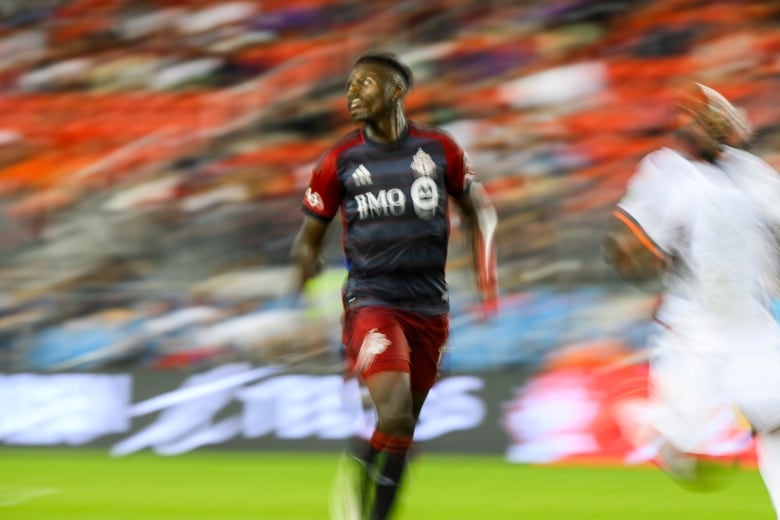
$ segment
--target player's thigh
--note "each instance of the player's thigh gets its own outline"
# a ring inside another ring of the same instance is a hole
[[[391,309],[375,306],[368,306],[348,310],[345,316],[345,330],[344,335],[347,370],[353,372],[365,381],[373,375],[382,372],[410,372],[410,349],[402,327],[397,316]]]
[[[420,408],[425,397],[436,381],[441,360],[449,333],[449,320],[447,315],[429,316],[407,313],[404,317],[404,332],[410,345],[411,379],[412,392],[416,397],[416,407]]]

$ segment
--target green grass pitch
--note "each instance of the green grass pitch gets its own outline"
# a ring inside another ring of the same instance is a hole
[[[335,454],[246,453],[204,451],[167,458],[146,453],[115,459],[102,452],[78,450],[21,450],[2,448],[0,452],[0,519],[5,520],[141,520],[302,520],[327,519],[329,493],[339,457]],[[615,519],[712,520],[742,518],[754,520],[772,520],[774,516],[761,480],[754,470],[741,470],[726,489],[711,493],[695,493],[683,490],[654,468],[510,465],[495,457],[423,455],[412,466],[396,520],[525,519]]]

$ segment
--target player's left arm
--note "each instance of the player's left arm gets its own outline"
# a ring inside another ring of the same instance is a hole
[[[486,191],[475,175],[468,157],[463,149],[448,137],[444,142],[448,165],[446,180],[446,190],[456,203],[461,215],[463,229],[472,254],[473,266],[483,317],[487,317],[498,312],[498,297],[496,233],[498,219],[496,211]]]
[[[497,225],[497,214],[484,188],[479,182],[472,180],[466,190],[455,198],[461,213],[464,228],[472,255],[477,286],[484,313],[488,315],[494,314],[498,309],[497,257],[496,250],[495,236]]]

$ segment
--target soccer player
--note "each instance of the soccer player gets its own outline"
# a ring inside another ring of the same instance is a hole
[[[770,310],[769,280],[777,274],[777,233],[780,228],[780,178],[769,166],[752,154],[724,145],[726,139],[747,143],[747,125],[743,115],[714,90],[695,83],[682,94],[676,108],[676,147],[654,151],[642,160],[610,222],[604,246],[605,259],[630,282],[660,276],[662,297],[654,318],[660,325],[651,341],[651,395],[655,404],[648,417],[651,434],[648,455],[656,457],[661,467],[683,479],[698,477],[695,455],[715,455],[724,448],[713,443],[737,420],[731,413],[735,405],[757,435],[760,470],[776,511],[780,508],[780,332]]]
[[[290,254],[300,268],[302,285],[319,271],[322,241],[329,223],[340,210],[343,226],[343,246],[349,273],[342,290],[344,311],[343,333],[347,370],[356,374],[365,384],[377,413],[377,425],[368,445],[353,454],[362,464],[366,480],[359,518],[388,519],[401,482],[419,413],[437,377],[438,367],[448,335],[448,289],[445,277],[449,230],[448,194],[459,207],[473,254],[476,282],[484,311],[493,312],[497,304],[496,261],[494,239],[497,215],[472,170],[464,150],[444,131],[407,120],[402,104],[413,82],[411,70],[392,53],[365,54],[356,61],[345,87],[350,116],[362,126],[344,136],[319,159],[303,198],[304,219]]]

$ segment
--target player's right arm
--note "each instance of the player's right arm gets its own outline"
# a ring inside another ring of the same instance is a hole
[[[296,289],[299,294],[308,280],[318,275],[324,264],[321,257],[322,243],[328,227],[328,223],[313,217],[305,215],[301,226],[294,240],[291,250],[290,256],[297,268],[297,275]]]
[[[302,208],[304,215],[303,221],[296,235],[291,248],[290,257],[296,266],[298,271],[296,289],[300,293],[308,280],[317,275],[322,268],[323,262],[321,257],[322,245],[329,223],[338,211],[342,200],[342,191],[336,166],[337,151],[331,150],[323,155],[313,170],[309,184],[303,197]]]
[[[613,212],[607,226],[607,230],[603,244],[602,251],[605,262],[613,267],[621,278],[632,283],[639,283],[654,279],[661,274],[666,263],[665,255],[650,241],[638,225],[630,220],[630,217],[621,212],[619,208]]]
[[[682,157],[669,150],[660,150],[649,155],[642,160],[630,181],[626,193],[610,216],[602,248],[603,260],[614,268],[620,277],[629,282],[638,284],[656,279],[663,271],[668,263],[669,251],[674,249],[682,216],[678,203],[681,186],[680,179],[688,165]]]

